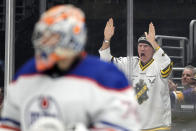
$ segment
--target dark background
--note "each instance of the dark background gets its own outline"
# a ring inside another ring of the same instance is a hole
[[[134,38],[134,55],[137,55],[137,41],[138,37],[142,35],[144,31],[148,31],[148,25],[151,21],[154,23],[156,30],[156,34],[161,35],[177,36],[181,36],[189,38],[189,25],[191,20],[196,18],[196,0],[134,0],[134,4],[133,8],[134,14],[133,24]],[[73,4],[83,9],[86,15],[86,19],[88,31],[88,39],[87,43],[86,50],[89,54],[98,55],[98,50],[102,44],[103,38],[103,33],[106,21],[111,17],[114,19],[115,29],[115,34],[111,41],[112,55],[117,56],[126,56],[126,44],[127,38],[126,34],[127,28],[126,29],[127,21],[127,0],[47,0],[47,8],[51,7],[51,6],[60,4],[67,3]],[[15,68],[16,70],[29,58],[34,54],[31,41],[31,36],[35,22],[39,19],[39,0],[16,0],[15,7],[15,33]],[[0,60],[4,61],[5,39],[5,4],[6,0],[1,0],[0,3]],[[0,69],[0,86],[4,85],[3,84],[3,65]]]

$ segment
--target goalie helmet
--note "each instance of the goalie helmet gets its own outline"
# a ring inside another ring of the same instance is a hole
[[[32,39],[35,50],[36,62],[36,67],[39,71],[43,71],[50,68],[59,60],[69,56],[70,55],[79,54],[83,49],[85,45],[86,40],[86,36],[85,17],[84,13],[78,8],[75,7],[71,5],[61,5],[53,7],[44,13],[42,15],[39,21],[36,23]]]

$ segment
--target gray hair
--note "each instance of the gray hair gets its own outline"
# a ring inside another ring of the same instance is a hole
[[[184,69],[186,69],[191,70],[194,76],[196,75],[196,68],[195,67],[191,65],[187,65],[187,67],[186,65]]]

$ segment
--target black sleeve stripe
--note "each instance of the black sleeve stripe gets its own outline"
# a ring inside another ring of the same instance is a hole
[[[173,62],[171,62],[165,69],[161,70],[161,74],[164,75],[169,74],[167,73],[171,72],[173,66]]]
[[[173,66],[173,62],[171,62],[168,67],[165,68],[167,68],[164,73],[162,69],[161,71],[161,75],[163,78],[167,78],[170,74],[172,70]]]

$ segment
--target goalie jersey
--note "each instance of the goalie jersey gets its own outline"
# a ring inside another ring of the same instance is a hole
[[[113,64],[109,64],[91,56],[86,56],[68,71],[62,73],[64,74],[56,75],[59,73],[52,74],[49,72],[37,72],[35,65],[35,59],[29,60],[16,75],[15,79],[7,89],[7,95],[5,98],[2,112],[0,129],[9,129],[17,131],[27,131],[35,121],[42,117],[53,117],[63,122],[67,130],[73,129],[76,124],[81,123],[90,128],[91,129],[107,129],[129,131],[127,130],[136,131],[140,130],[140,125],[138,121],[137,109],[137,103],[134,97],[134,92],[131,86],[129,86],[128,81],[122,72],[117,69]]]
[[[171,119],[171,109],[168,82],[168,76],[169,76],[172,69],[173,64],[168,56],[164,52],[160,47],[154,54],[153,57],[146,65],[142,65],[141,62],[138,57],[134,57],[130,59],[129,57],[122,57],[116,58],[110,55],[110,48],[106,48],[108,49],[98,51],[100,54],[100,58],[106,61],[111,61],[117,65],[120,69],[126,73],[127,77],[131,77],[130,81],[131,80],[136,93],[136,98],[138,102],[139,106],[139,108],[138,113],[139,111],[142,127],[142,129],[159,130],[168,130],[170,129]],[[129,71],[130,69],[129,65],[131,63],[132,69],[132,73],[130,76]]]

